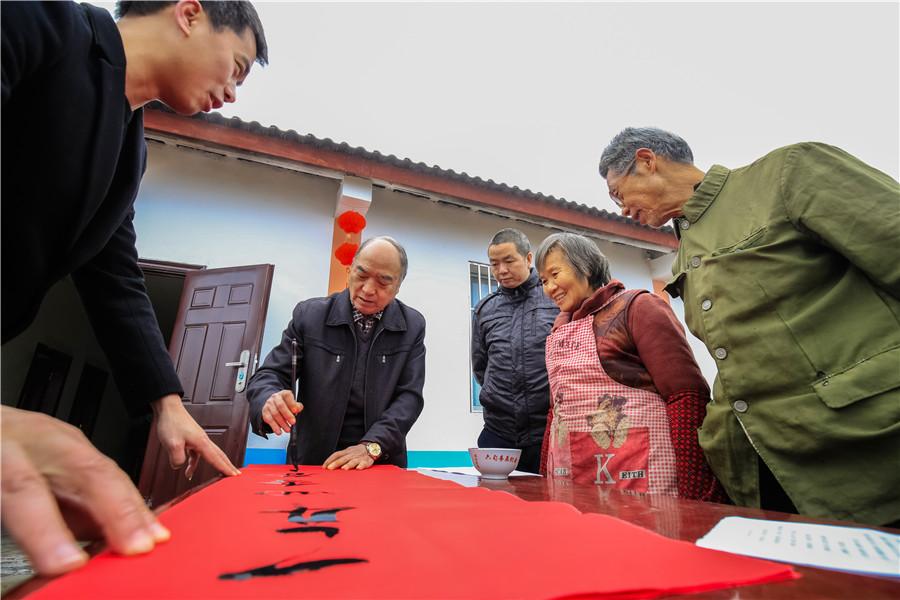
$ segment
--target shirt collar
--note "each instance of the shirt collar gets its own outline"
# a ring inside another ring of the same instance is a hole
[[[683,215],[680,219],[686,219],[690,224],[698,221],[716,198],[727,179],[731,170],[720,165],[713,165],[706,174],[695,191],[682,208]],[[676,227],[676,231],[680,229],[685,229],[685,227]]]

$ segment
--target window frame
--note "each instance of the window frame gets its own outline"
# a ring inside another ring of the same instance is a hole
[[[474,321],[474,310],[478,303],[485,297],[499,288],[499,284],[491,272],[490,265],[481,262],[469,260],[468,265],[470,309],[469,346],[470,359],[469,364],[469,413],[483,413],[483,408],[478,400],[481,387],[475,379],[471,359],[472,337],[472,325]],[[483,294],[485,284],[488,292]]]

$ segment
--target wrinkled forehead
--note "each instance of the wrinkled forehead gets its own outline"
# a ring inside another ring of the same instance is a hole
[[[353,269],[355,273],[377,278],[382,281],[387,282],[399,281],[401,267],[399,254],[395,248],[389,244],[381,245],[376,242],[366,247],[354,260]]]

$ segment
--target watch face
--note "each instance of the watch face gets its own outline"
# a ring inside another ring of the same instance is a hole
[[[375,458],[379,457],[381,454],[381,448],[379,444],[375,443],[369,443],[366,445],[366,449],[369,455]]]

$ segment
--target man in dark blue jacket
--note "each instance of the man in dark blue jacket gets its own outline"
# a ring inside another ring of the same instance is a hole
[[[351,264],[347,290],[324,297],[299,302],[278,346],[273,349],[248,384],[247,395],[250,402],[250,423],[255,434],[263,436],[273,431],[277,436],[297,426],[296,447],[287,447],[299,464],[320,464],[330,469],[365,469],[377,462],[407,467],[406,436],[422,410],[425,369],[425,317],[395,298],[407,271],[407,255],[402,246],[387,236],[364,241]],[[294,399],[291,364],[294,356],[300,396]]]
[[[261,23],[249,2],[118,2],[118,24],[105,9],[65,2],[2,2],[2,313],[2,341],[12,340],[30,325],[50,287],[71,274],[127,406],[134,414],[153,409],[159,439],[174,466],[190,477],[201,456],[227,476],[239,472],[182,406],[180,383],[169,357],[137,261],[133,206],[146,162],[142,106],[158,99],[180,114],[191,114],[233,101],[253,62],[266,63],[267,51]],[[2,406],[2,522],[24,548],[38,573],[53,575],[82,565],[88,557],[74,541],[68,517],[87,514],[100,527],[88,533],[101,533],[113,551],[129,554],[148,551],[169,535],[147,508],[127,476],[93,447],[79,431],[51,417]]]
[[[517,469],[535,473],[539,472],[541,448],[549,405],[549,388],[544,357],[545,341],[559,309],[544,293],[538,277],[532,266],[533,256],[528,238],[518,229],[503,229],[495,234],[488,248],[491,272],[500,285],[499,289],[483,299],[475,308],[472,338],[472,362],[474,375],[481,386],[479,399],[484,411],[484,428],[478,439],[478,447],[517,448],[523,450]]]

